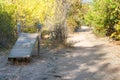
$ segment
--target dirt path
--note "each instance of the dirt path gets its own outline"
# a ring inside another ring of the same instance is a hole
[[[98,39],[94,36],[89,28],[83,27],[81,31],[78,33],[71,36],[69,40],[74,42],[74,48],[68,49],[61,49],[57,51],[58,50],[52,49],[53,50],[46,49],[41,51],[41,56],[39,57],[35,57],[34,55],[32,62],[27,64],[25,63],[24,63],[20,65],[12,65],[7,62],[7,57],[5,56],[1,56],[0,59],[0,80],[120,80],[120,55],[119,57],[120,46],[113,45],[111,44],[105,39],[104,38]]]
[[[106,40],[108,39],[102,38],[98,39],[94,36],[89,28],[85,27],[84,26],[79,34],[75,34],[70,40],[73,40],[75,44],[74,45],[75,48],[65,53],[65,57],[60,58],[57,60],[57,64],[58,72],[62,77],[63,80],[120,80],[120,58],[119,56],[120,46],[116,46],[112,44],[111,44]]]

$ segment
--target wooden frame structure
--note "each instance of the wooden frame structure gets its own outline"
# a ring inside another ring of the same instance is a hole
[[[15,44],[11,50],[8,56],[8,60],[10,61],[16,59],[24,59],[22,58],[30,60],[31,58],[32,52],[35,46],[36,42],[38,42],[38,55],[39,57],[40,49],[40,41],[41,37],[39,36],[41,36],[41,32],[39,28],[38,31],[38,33],[25,33],[21,32],[23,33],[20,32],[20,27],[22,26],[18,25],[18,38]]]

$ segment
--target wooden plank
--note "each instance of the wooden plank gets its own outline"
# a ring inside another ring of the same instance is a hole
[[[19,58],[30,57],[31,55],[31,53],[35,45],[37,40],[38,40],[38,34],[36,33],[30,34],[32,33],[21,33],[15,44],[11,50],[9,55],[8,58]]]

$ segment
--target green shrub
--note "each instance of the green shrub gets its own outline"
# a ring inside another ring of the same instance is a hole
[[[110,36],[114,37],[118,35],[118,30],[114,27],[120,20],[119,15],[120,17],[120,6],[119,8],[120,1],[118,0],[94,0],[94,3],[93,4],[89,6],[88,12],[89,13],[85,14],[85,20],[87,25],[92,25],[90,26],[94,27],[94,32],[99,35]],[[119,36],[118,37],[119,39]]]
[[[119,23],[114,26],[116,31],[113,33],[111,34],[113,35],[109,36],[115,40],[120,40],[120,22],[117,22]]]
[[[7,5],[3,4],[0,4],[0,46],[8,48],[9,46],[10,48],[10,45],[14,42],[16,38],[15,30],[14,26],[15,28],[15,22],[13,18],[14,6],[13,5],[9,5],[5,4]],[[10,7],[9,8],[9,9],[6,8]]]
[[[80,28],[82,24],[82,22],[83,14],[81,9],[82,7],[81,0],[75,0],[71,5],[70,9],[68,13],[67,24],[69,31],[69,32],[73,32],[77,30],[76,29]]]

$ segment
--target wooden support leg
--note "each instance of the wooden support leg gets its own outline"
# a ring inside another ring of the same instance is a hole
[[[8,58],[8,61],[11,61],[11,58]]]
[[[40,53],[40,41],[38,36],[38,57]]]

